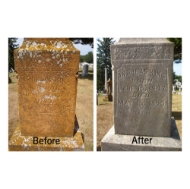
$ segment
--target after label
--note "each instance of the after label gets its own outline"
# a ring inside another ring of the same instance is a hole
[[[132,141],[132,145],[133,143],[140,144],[151,144],[152,138],[147,138],[140,136],[138,138],[135,136],[134,136]]]

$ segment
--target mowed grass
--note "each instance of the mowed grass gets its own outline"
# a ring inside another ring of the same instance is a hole
[[[102,95],[98,95],[98,99],[97,114],[97,150],[100,151],[101,149],[101,141],[104,136],[109,130],[113,125],[113,102],[106,101],[106,102],[102,100],[106,97],[105,96],[101,94]]]
[[[177,94],[173,94],[172,97],[172,117],[176,118],[175,119],[178,130],[181,140],[182,140],[182,95]]]
[[[92,151],[93,149],[93,74],[92,70],[89,74],[89,76],[81,78],[79,77],[78,81],[77,92],[76,115],[78,120],[79,125],[79,129],[84,135],[84,139],[85,139],[84,143],[85,147],[85,151]],[[9,89],[9,124],[8,135],[8,139],[10,139],[15,129],[19,122],[18,115],[18,100],[17,81],[16,74],[14,73],[9,73],[9,75],[13,82],[8,85]]]
[[[77,93],[77,97],[76,114],[78,121],[80,129],[80,130],[84,135],[84,139],[85,151],[93,151],[93,72],[89,72],[88,76],[86,77],[79,77],[78,82]],[[79,75],[81,74],[79,71]]]
[[[102,100],[106,97],[102,95],[99,95],[98,98],[98,103],[99,105],[97,107],[97,150],[100,151],[101,149],[101,141],[102,139],[109,130],[114,124],[113,115],[113,102],[105,102]],[[172,97],[172,117],[174,117],[176,122],[177,127],[179,132],[180,137],[182,140],[182,95],[177,94],[173,94]]]

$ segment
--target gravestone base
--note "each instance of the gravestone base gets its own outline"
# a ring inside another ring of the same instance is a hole
[[[132,143],[134,136],[135,135],[125,135],[115,134],[114,126],[112,127],[104,137],[101,142],[101,150],[104,151],[182,151],[182,144],[179,135],[174,118],[172,116],[171,121],[171,137],[157,137],[143,136],[143,138],[152,138],[151,143],[152,144],[132,144]],[[136,136],[137,139],[140,136]]]
[[[78,129],[78,123],[75,122],[75,133],[73,137],[47,137],[47,139],[58,139],[60,140],[60,144],[47,144],[47,141],[46,144],[33,144],[33,136],[22,136],[21,133],[20,126],[18,125],[15,130],[9,142],[9,151],[84,151],[84,139],[83,135]],[[38,139],[43,139],[46,137],[38,136]]]

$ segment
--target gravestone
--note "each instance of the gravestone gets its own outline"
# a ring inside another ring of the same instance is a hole
[[[82,133],[79,132],[77,119],[75,115],[77,89],[77,85],[80,51],[75,48],[70,40],[63,38],[25,38],[21,47],[16,50],[14,56],[16,72],[18,73],[19,119],[19,124],[14,133],[9,143],[9,150],[39,150],[43,151],[50,150],[66,151],[77,150],[84,150],[84,145],[82,137]]]
[[[110,77],[107,82],[106,89],[107,89],[105,98],[102,100],[106,102],[107,101],[112,101],[112,80],[111,82]]]
[[[111,82],[110,77],[107,82],[107,91],[108,101],[112,101],[112,80]]]
[[[182,85],[180,85],[178,86],[179,92],[181,95],[182,93]]]
[[[182,90],[182,86],[180,81],[178,81],[178,79],[173,80],[175,81],[175,84],[174,85],[178,90],[177,94],[181,94],[182,96],[181,88]]]
[[[88,76],[88,68],[89,66],[86,62],[84,65],[83,63],[83,68],[82,75],[83,77]]]
[[[178,140],[177,146],[172,146],[175,142],[171,142],[175,137],[170,135],[177,132],[176,131],[175,121],[171,121],[172,91],[173,59],[173,44],[166,39],[162,38],[121,38],[118,43],[111,45],[111,57],[112,67],[114,71],[114,126],[102,140],[102,150],[150,150],[180,150],[180,140]],[[147,138],[146,145],[143,141],[136,141],[136,136]],[[170,140],[167,145],[165,141],[169,136]],[[119,146],[123,142],[124,147]],[[157,138],[160,139],[158,144]],[[149,142],[148,138],[152,138]],[[135,144],[139,144],[136,147]]]
[[[175,85],[172,85],[172,94],[175,94],[176,93],[175,89]]]

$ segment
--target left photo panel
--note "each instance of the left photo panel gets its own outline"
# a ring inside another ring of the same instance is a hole
[[[8,151],[93,151],[93,61],[93,46],[94,42],[93,38],[8,38],[8,89],[9,96],[8,97],[9,106],[8,117]]]

